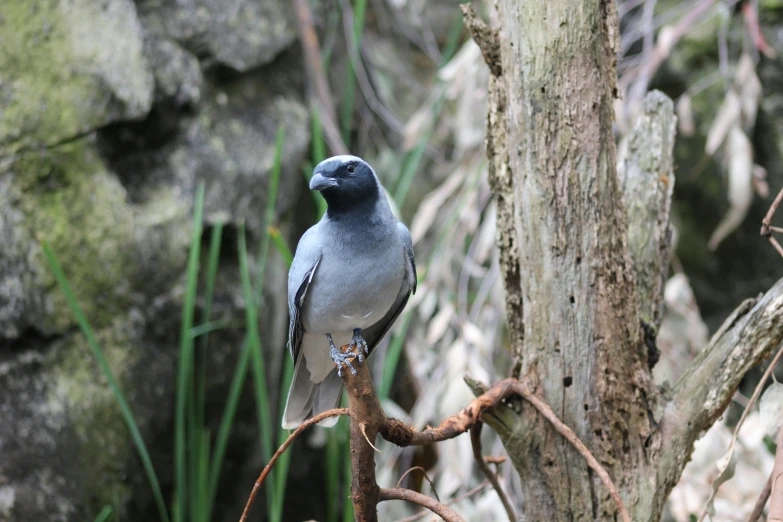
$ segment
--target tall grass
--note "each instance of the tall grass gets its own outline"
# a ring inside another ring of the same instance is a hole
[[[350,148],[351,128],[355,103],[356,74],[353,63],[349,60],[347,64],[345,90],[341,107],[340,122],[341,132],[344,143]],[[352,48],[349,52],[353,52],[358,57],[361,44],[366,12],[367,0],[354,0],[352,32],[349,39],[348,45]]]
[[[112,506],[106,505],[102,509],[95,518],[93,522],[108,522],[113,512]]]
[[[180,338],[180,350],[177,377],[177,385],[175,415],[175,471],[174,475],[175,491],[173,502],[176,507],[173,511],[174,515],[174,522],[180,522],[187,519],[186,501],[188,488],[186,472],[187,472],[186,455],[186,410],[191,392],[189,388],[191,378],[193,359],[193,347],[194,341],[190,333],[193,323],[197,285],[198,280],[204,197],[204,183],[199,183],[197,190],[194,212],[191,243],[187,267],[186,290],[182,312]]]
[[[86,339],[94,358],[98,364],[104,377],[107,381],[129,431],[140,458],[148,480],[159,515],[161,522],[169,522],[169,517],[158,478],[133,413],[121,387],[115,378],[107,362],[102,348],[96,338],[91,326],[83,312],[58,261],[47,242],[44,241],[42,246],[45,256],[59,286]]]
[[[119,406],[145,470],[161,522],[207,522],[211,520],[226,451],[248,370],[252,370],[254,395],[259,426],[262,454],[265,461],[271,457],[273,444],[280,441],[284,433],[278,428],[283,405],[278,410],[277,425],[273,422],[258,322],[264,277],[270,244],[274,244],[289,264],[291,253],[273,226],[274,212],[280,175],[284,132],[281,126],[277,136],[274,163],[270,178],[264,229],[259,250],[256,285],[252,284],[244,228],[240,226],[238,238],[239,266],[245,303],[245,322],[246,334],[234,371],[219,427],[215,438],[206,427],[206,374],[209,333],[232,326],[230,321],[212,321],[211,315],[222,240],[223,223],[212,226],[204,285],[200,324],[194,325],[197,292],[199,279],[204,199],[204,184],[198,184],[194,205],[192,229],[185,283],[186,290],[181,313],[178,372],[176,380],[174,462],[174,488],[169,515],[157,475],[131,409],[119,384],[113,375],[89,322],[78,304],[67,278],[47,242],[42,245],[45,256],[58,283]],[[267,520],[281,522],[288,465],[281,460],[267,484]],[[286,362],[280,393],[283,399],[290,383],[293,365]],[[112,514],[112,507],[106,506],[95,520],[105,522]]]

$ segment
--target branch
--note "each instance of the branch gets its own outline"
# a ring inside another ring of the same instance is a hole
[[[754,506],[753,510],[749,516],[747,522],[757,522],[762,515],[763,511],[771,492],[771,484],[772,476],[771,474],[767,481]]]
[[[403,500],[423,506],[439,516],[446,522],[465,522],[465,520],[448,507],[433,499],[417,492],[408,489],[398,488],[381,488],[379,494],[379,501],[394,500]]]
[[[510,522],[515,522],[518,520],[514,508],[500,484],[497,476],[489,467],[482,456],[481,451],[481,441],[480,436],[483,425],[483,422],[477,422],[471,429],[471,441],[474,459],[481,471],[490,482],[497,493],[505,509]]]
[[[486,486],[490,484],[488,480],[486,480],[474,488],[444,503],[445,506],[447,506],[469,497],[483,490]],[[424,510],[416,514],[398,520],[395,522],[414,522],[426,516],[430,511]]]
[[[708,345],[694,360],[674,387],[672,400],[665,406],[660,428],[663,438],[658,469],[659,484],[668,490],[675,484],[692,450],[693,444],[702,431],[710,427],[724,411],[745,374],[767,357],[783,340],[783,279],[781,279],[761,298],[747,300],[736,309],[715,334]]]
[[[463,15],[463,22],[481,51],[486,64],[487,64],[494,76],[502,76],[502,68],[499,37],[497,29],[490,28],[477,14],[472,4],[468,3],[459,5]]]
[[[644,99],[642,112],[637,120],[633,131],[621,142],[618,152],[618,174],[623,191],[628,218],[628,248],[636,272],[642,321],[658,328],[662,319],[665,281],[668,274],[671,251],[671,236],[670,215],[672,194],[675,180],[672,167],[676,120],[672,101],[660,91],[651,91]]]
[[[772,233],[777,227],[771,227],[771,220],[780,204],[783,200],[783,187],[771,205],[764,219],[763,218],[760,234],[768,239],[775,249],[783,256],[783,248],[773,236]]]
[[[310,92],[315,94],[316,101],[320,109],[321,122],[326,140],[332,152],[339,155],[348,154],[348,150],[341,136],[336,124],[336,114],[328,83],[323,69],[317,35],[313,26],[312,17],[307,0],[293,0],[297,18],[297,25],[300,41],[305,57],[305,66]]]
[[[297,438],[309,427],[323,420],[331,417],[350,414],[348,408],[337,408],[326,411],[307,420],[294,431],[278,449],[264,468],[255,483],[241,517],[240,522],[246,522],[248,515],[259,489],[279,458],[292,443]]]

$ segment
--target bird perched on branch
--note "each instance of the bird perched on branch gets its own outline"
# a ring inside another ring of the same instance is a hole
[[[289,272],[288,301],[290,315],[289,346],[295,367],[282,424],[285,429],[295,428],[311,416],[338,406],[342,389],[342,371],[356,372],[354,364],[361,364],[387,333],[416,289],[416,270],[411,238],[407,227],[394,216],[376,174],[368,164],[358,157],[343,155],[329,158],[315,167],[309,189],[320,191],[329,205],[322,219],[301,237]],[[358,355],[344,354],[337,347],[351,343]],[[321,422],[325,426],[334,426],[337,416]]]

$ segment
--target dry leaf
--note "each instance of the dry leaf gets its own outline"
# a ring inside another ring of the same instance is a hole
[[[411,223],[411,237],[414,244],[418,243],[432,226],[438,213],[441,209],[443,205],[454,192],[458,188],[462,185],[467,169],[460,169],[455,171],[439,186],[425,197]]]
[[[765,391],[761,397],[759,404],[760,415],[762,423],[767,434],[774,437],[778,430],[783,424],[783,384],[775,382],[770,385]]]
[[[692,136],[695,132],[695,126],[692,109],[691,97],[687,94],[682,94],[678,100],[676,105],[676,109],[678,120],[678,124],[680,133],[685,136]]]
[[[724,141],[731,129],[739,123],[742,108],[740,100],[736,92],[731,88],[727,93],[721,106],[718,111],[708,134],[705,147],[706,154],[712,156]]]
[[[730,131],[726,149],[726,159],[728,163],[728,178],[729,182],[728,195],[730,207],[714,231],[708,243],[708,248],[713,252],[727,236],[739,227],[746,215],[752,202],[753,194],[752,172],[753,168],[753,157],[752,145],[742,130],[736,124]]]
[[[430,323],[427,334],[427,344],[431,346],[441,340],[448,328],[451,320],[455,316],[455,311],[454,307],[451,303],[447,303],[435,316]]]
[[[713,482],[712,491],[706,503],[698,520],[702,522],[709,513],[709,517],[715,517],[715,497],[721,485],[733,477],[735,472],[736,464],[736,459],[734,455],[734,450],[737,438],[737,433],[739,426],[737,426],[737,430],[733,436],[726,454],[718,460],[716,464],[718,471],[718,475]]]
[[[737,67],[734,84],[736,90],[739,94],[739,100],[741,105],[742,127],[747,133],[754,128],[758,109],[762,94],[762,88],[761,83],[757,75],[753,61],[749,54],[743,53],[739,60]]]

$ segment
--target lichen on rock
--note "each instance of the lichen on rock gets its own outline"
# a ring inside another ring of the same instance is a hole
[[[39,2],[8,2],[0,20],[0,105],[0,149],[5,156],[21,148],[53,145],[114,121],[141,118],[149,111],[152,100],[153,81],[144,56],[142,31],[132,0],[109,0],[98,3],[87,0],[62,1],[46,0]]]

